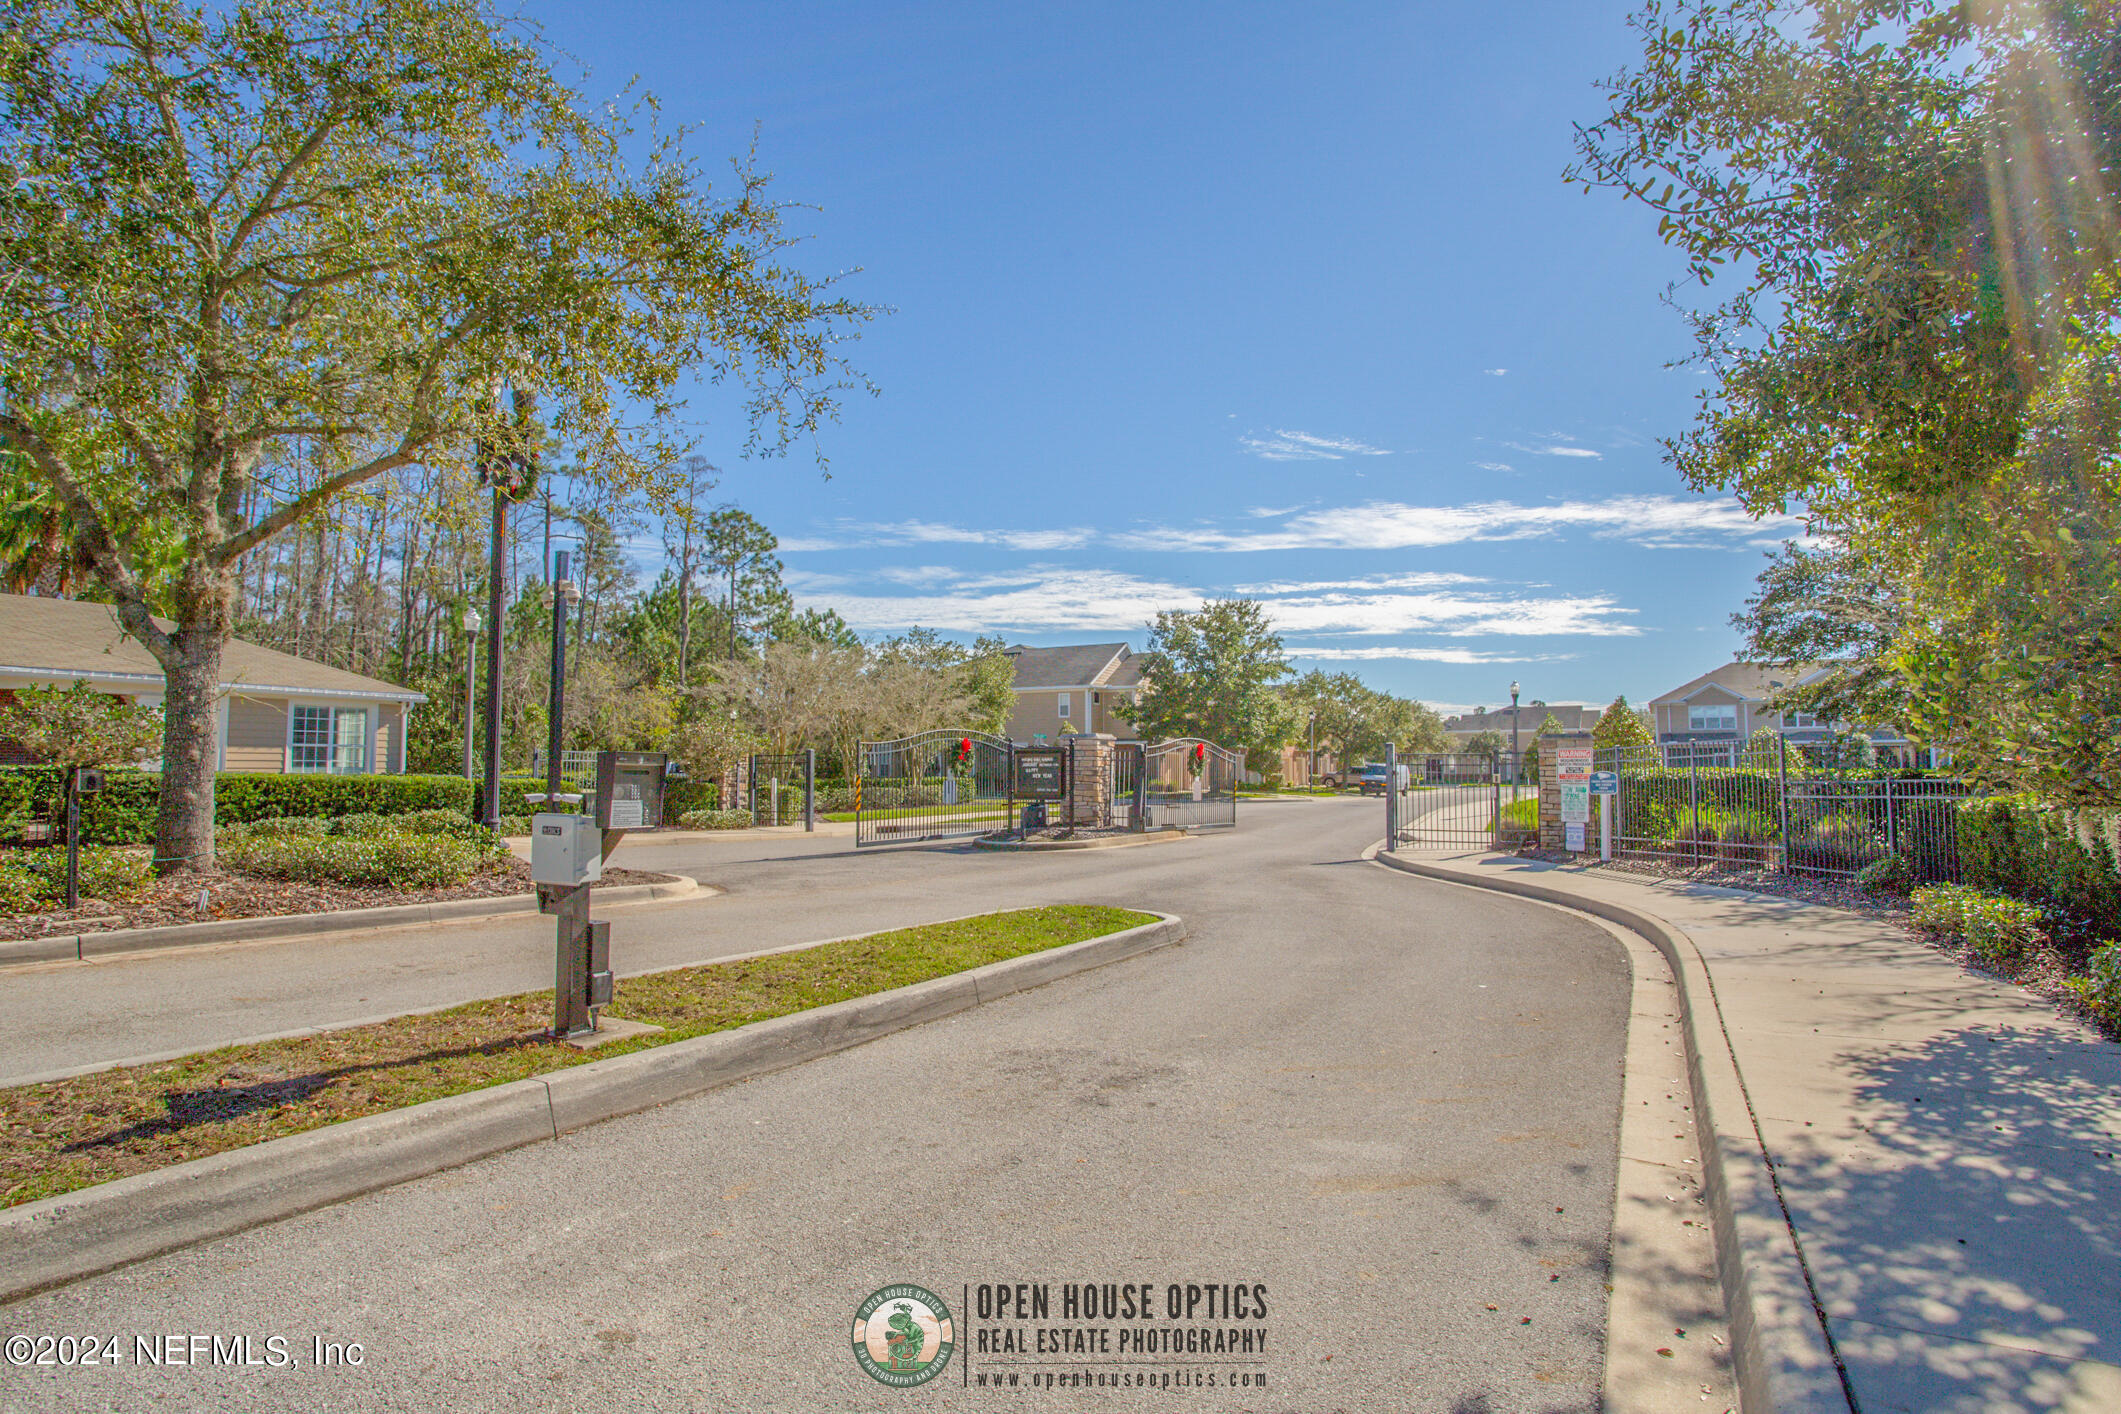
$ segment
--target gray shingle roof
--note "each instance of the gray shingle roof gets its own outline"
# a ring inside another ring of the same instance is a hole
[[[111,605],[47,597],[0,594],[0,671],[160,689],[163,671],[151,654],[123,630]],[[226,690],[344,696],[412,702],[426,701],[424,695],[389,682],[356,674],[233,638],[224,647],[220,687]],[[173,627],[167,620],[157,620],[158,626]]]
[[[1019,689],[1047,687],[1084,687],[1131,684],[1139,679],[1138,666],[1128,674],[1129,664],[1118,660],[1132,652],[1125,642],[1040,648],[1016,644],[1004,650],[1015,665],[1014,685]]]

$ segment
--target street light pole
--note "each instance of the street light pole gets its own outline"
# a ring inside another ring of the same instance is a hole
[[[1516,800],[1523,773],[1519,741],[1520,722],[1518,708],[1520,685],[1518,681],[1513,680],[1509,687],[1512,719],[1512,800]]]
[[[475,777],[474,730],[474,719],[476,715],[476,665],[478,636],[481,628],[481,618],[476,608],[466,607],[462,617],[462,627],[468,636],[466,665],[467,677],[464,710],[464,773],[469,781]]]
[[[500,690],[502,669],[508,495],[498,475],[493,487],[492,530],[488,593],[487,681],[484,708],[484,728],[483,779],[478,814],[480,822],[492,828],[499,825],[499,797],[501,714]],[[484,469],[486,448],[481,446],[481,462]]]
[[[554,553],[551,569],[552,574],[553,606],[547,761],[547,789],[549,797],[557,797],[562,781],[561,762],[565,681],[567,616],[569,605],[579,597],[579,591],[569,578],[569,552],[563,549]]]

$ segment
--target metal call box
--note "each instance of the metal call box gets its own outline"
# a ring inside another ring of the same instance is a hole
[[[602,871],[602,831],[591,817],[575,814],[540,813],[532,817],[532,877],[536,883],[569,886],[589,884],[600,880]]]
[[[601,751],[597,758],[597,781],[594,823],[598,830],[626,830],[659,828],[663,821],[664,787],[668,763],[668,754],[630,751]]]

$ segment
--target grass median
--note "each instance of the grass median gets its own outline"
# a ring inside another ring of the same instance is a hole
[[[520,994],[323,1034],[227,1048],[41,1084],[0,1089],[0,1208],[336,1123],[864,996],[1154,922],[1153,915],[1111,907],[1055,906],[1006,912],[886,932],[738,962],[707,964],[619,980],[609,1015],[664,1027],[665,1031],[582,1050],[547,1039],[551,991]]]

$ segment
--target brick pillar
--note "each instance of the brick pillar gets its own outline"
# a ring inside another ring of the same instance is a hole
[[[1566,849],[1566,835],[1562,820],[1559,778],[1559,750],[1562,745],[1590,746],[1593,739],[1589,730],[1562,733],[1540,739],[1538,748],[1539,846],[1542,850],[1562,851]],[[1595,835],[1595,823],[1586,826],[1587,846]]]
[[[1072,745],[1073,775],[1069,784],[1068,823],[1071,827],[1104,828],[1112,825],[1111,781],[1116,738],[1112,735],[1084,733],[1064,737],[1063,745]]]

